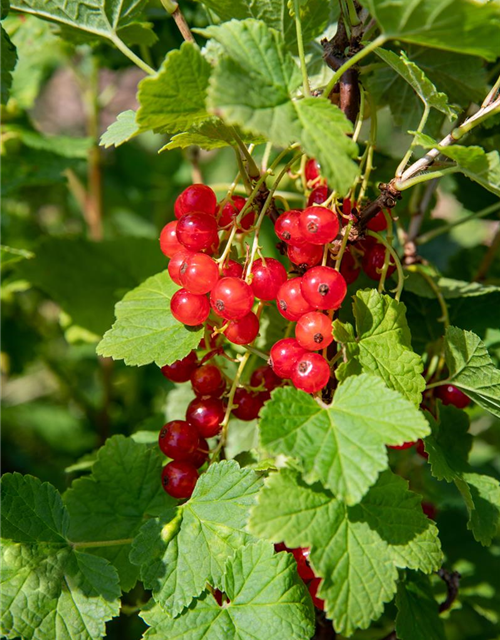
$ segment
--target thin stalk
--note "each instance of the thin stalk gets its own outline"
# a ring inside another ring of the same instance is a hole
[[[370,108],[370,129],[369,138],[367,143],[366,156],[366,163],[359,194],[356,202],[360,205],[366,192],[368,185],[371,172],[373,168],[373,157],[377,134],[377,125],[378,125],[376,108],[369,94],[367,96]],[[353,199],[354,197],[354,190],[353,192]]]
[[[302,30],[300,16],[300,0],[294,0],[295,25],[296,29],[298,51],[303,82],[303,91],[304,97],[311,97],[309,82],[305,57],[305,53],[302,34]]]
[[[381,275],[378,288],[379,293],[382,293],[384,291],[384,287],[390,262],[390,254],[386,246],[386,250],[384,258],[384,263],[382,267]],[[386,235],[387,245],[393,246],[392,245],[394,237],[393,232],[393,224],[392,217],[389,221],[389,216],[384,209],[383,211],[384,215],[386,219],[387,226],[387,230]]]
[[[244,142],[242,140],[234,127],[231,127],[231,132],[236,142],[248,165],[248,173],[249,177],[253,180],[258,179],[260,175],[260,171],[255,162]]]
[[[115,546],[119,546],[131,544],[135,538],[125,538],[127,539],[122,539],[102,541],[76,542],[70,542],[71,546],[75,549],[95,548]]]
[[[115,33],[111,38],[114,45],[129,59],[146,73],[150,75],[155,75],[156,71],[134,53]]]
[[[356,9],[355,9],[353,0],[345,0],[346,2],[348,13],[350,25],[354,27],[359,25],[361,22],[357,14]]]
[[[497,202],[477,212],[472,213],[464,217],[441,226],[426,233],[416,238],[416,243],[419,245],[424,244],[434,239],[440,235],[449,231],[455,227],[465,223],[473,219],[478,219],[500,210],[500,202]]]
[[[424,173],[411,178],[404,180],[402,176],[401,180],[396,180],[394,185],[397,190],[402,191],[421,183],[455,173],[460,170],[458,166],[454,166],[443,169]]]
[[[412,141],[405,155],[397,168],[395,176],[398,178],[403,174],[405,168],[413,153],[416,143],[417,135],[422,132],[427,122],[430,113],[430,109],[429,105],[425,103],[424,106],[424,111],[417,129]]]
[[[336,257],[335,266],[335,270],[340,271],[341,263],[347,244],[350,231],[353,225],[353,221],[350,219],[345,228],[344,236],[343,237],[341,246],[338,253]]]
[[[357,142],[360,134],[364,118],[365,106],[366,99],[365,98],[365,92],[362,86],[359,86],[360,92],[360,105],[355,126],[353,136],[352,138],[354,142]]]
[[[419,273],[423,277],[430,287],[435,295],[439,303],[442,313],[442,317],[438,319],[443,322],[445,329],[447,329],[450,325],[450,321],[448,308],[446,302],[442,293],[437,285],[433,279],[422,269],[417,265],[411,265],[407,267],[407,270],[415,273]]]
[[[253,354],[263,359],[267,362],[269,359],[269,355],[262,351],[251,346],[247,345],[243,345],[244,350],[245,349],[252,354]]]
[[[261,163],[261,171],[264,172],[267,170],[270,156],[272,150],[273,144],[269,141],[266,145],[262,158]]]
[[[86,202],[86,219],[90,237],[96,241],[101,241],[103,236],[102,217],[102,187],[101,164],[101,151],[99,145],[99,123],[100,119],[99,90],[99,64],[95,55],[91,57],[91,70],[85,97],[87,117],[87,128],[88,136],[93,140],[93,144],[89,151],[88,162],[88,192]]]
[[[368,229],[367,234],[377,239],[380,244],[383,244],[390,253],[393,258],[395,263],[398,276],[398,284],[396,289],[395,298],[398,302],[400,300],[402,291],[403,289],[405,276],[398,256],[396,252],[392,246],[388,244],[385,238],[379,234]]]
[[[179,30],[185,41],[190,42],[195,42],[194,38],[186,21],[179,7],[178,3],[174,0],[161,0],[162,4],[165,9],[173,18]]]
[[[249,179],[248,174],[245,168],[241,154],[238,148],[233,147],[235,153],[240,175],[245,187],[247,194],[250,194],[252,191],[252,187]]]
[[[334,87],[346,71],[365,57],[377,48],[381,46],[386,42],[386,38],[383,36],[378,36],[377,38],[368,44],[356,54],[347,60],[334,74],[328,83],[323,93],[323,97],[328,98]]]
[[[500,89],[500,76],[499,76],[488,94],[482,104],[482,107],[485,107],[489,105],[494,100],[497,93]]]

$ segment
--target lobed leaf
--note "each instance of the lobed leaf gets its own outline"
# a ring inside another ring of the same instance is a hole
[[[136,112],[132,110],[128,110],[118,114],[116,121],[112,123],[102,135],[99,144],[107,149],[112,146],[117,147],[128,141],[137,135],[140,130],[136,120]]]
[[[432,594],[432,590],[429,577],[419,573],[407,571],[404,579],[399,582],[395,601],[398,612],[396,619],[396,629],[397,637],[401,640],[417,640],[422,637],[428,640],[446,640],[443,621],[440,617],[438,605]]]

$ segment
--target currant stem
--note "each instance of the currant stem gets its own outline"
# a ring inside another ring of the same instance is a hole
[[[103,541],[76,542],[70,542],[70,545],[75,549],[96,548],[103,547],[118,546],[131,544],[135,538],[128,538],[126,539],[122,539]]]
[[[262,351],[253,347],[248,345],[244,345],[243,348],[244,348],[249,352],[263,359],[267,362],[269,359],[269,355]]]
[[[450,321],[448,308],[446,302],[442,293],[437,285],[433,279],[422,269],[417,265],[411,265],[407,267],[407,270],[412,272],[417,273],[423,277],[431,288],[437,299],[439,303],[442,313],[442,317],[438,319],[442,321],[446,330],[450,325]]]
[[[303,81],[303,89],[304,97],[309,97],[311,96],[305,56],[300,16],[300,0],[294,0],[295,25],[296,29],[298,51],[299,55],[300,65]]]
[[[398,284],[396,289],[395,298],[398,301],[400,301],[401,295],[403,289],[405,276],[402,268],[401,263],[397,254],[393,247],[387,242],[385,238],[379,234],[373,231],[367,230],[367,235],[374,237],[379,243],[384,245],[394,259],[398,275]]]
[[[386,246],[386,250],[378,290],[380,294],[384,290],[384,286],[390,261],[390,254]],[[384,215],[386,219],[387,226],[387,230],[386,237],[388,245],[392,245],[394,237],[393,232],[393,224],[392,217],[389,221],[390,216],[384,211]]]
[[[403,177],[399,180],[395,181],[394,185],[397,190],[402,191],[421,183],[461,171],[457,165],[440,170],[432,171],[420,174],[420,175],[404,180]]]
[[[156,71],[134,53],[115,33],[111,38],[111,40],[116,47],[127,57],[135,64],[149,75],[155,75]]]
[[[424,102],[424,111],[417,129],[409,148],[406,153],[396,170],[396,177],[399,178],[403,173],[405,168],[413,153],[414,148],[417,144],[416,142],[418,134],[422,132],[427,122],[430,112],[430,108],[428,104]]]

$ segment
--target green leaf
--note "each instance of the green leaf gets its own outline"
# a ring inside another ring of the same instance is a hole
[[[89,151],[93,144],[92,138],[78,138],[67,136],[45,135],[34,129],[19,125],[13,124],[4,124],[3,131],[11,137],[19,139],[23,144],[32,149],[36,149],[53,153],[68,158],[87,159]]]
[[[102,335],[113,322],[113,305],[120,300],[124,292],[139,284],[147,277],[157,272],[164,267],[165,259],[158,246],[157,241],[141,238],[122,238],[95,243],[82,238],[74,239],[52,237],[44,240],[36,249],[36,257],[19,265],[16,269],[18,275],[46,293],[70,315],[74,323],[89,330],[98,335]],[[85,277],[81,278],[84,270]]]
[[[32,259],[35,254],[30,251],[22,249],[15,248],[4,245],[0,245],[0,264],[2,269],[6,267],[26,259]]]
[[[80,31],[91,37],[99,37],[107,39],[113,42],[123,38],[130,42],[150,41],[150,36],[143,34],[138,38],[139,32],[147,32],[150,28],[149,24],[141,22],[141,13],[147,0],[73,0],[69,2],[63,2],[40,0],[14,0],[11,4],[12,8],[56,23],[63,28],[62,35],[67,31],[69,37],[74,37],[74,30]]]
[[[311,486],[305,484],[296,472],[285,469],[268,477],[251,513],[249,528],[254,534],[275,543],[283,541],[288,547],[311,547],[310,562],[316,575],[323,578],[318,595],[326,601],[327,616],[332,619],[336,632],[349,636],[357,628],[365,628],[382,613],[385,602],[390,601],[395,593],[399,567],[416,569],[429,573],[441,566],[441,552],[436,527],[420,510],[420,497],[408,490],[406,481],[387,470],[357,506],[349,507],[318,484]]]
[[[0,24],[0,53],[2,61],[0,72],[0,102],[3,106],[7,103],[9,96],[13,78],[12,77],[12,73],[16,65],[17,59],[17,52],[15,47],[4,28]]]
[[[69,518],[60,496],[54,487],[35,478],[16,474],[4,474],[1,481],[2,495],[2,549],[1,580],[2,584],[1,601],[2,618],[0,628],[4,637],[34,639],[63,637],[69,640],[96,640],[105,636],[105,623],[119,613],[120,590],[116,571],[106,560],[73,549],[67,539]]]
[[[136,119],[141,131],[152,130],[158,133],[164,133],[182,131],[205,120],[208,116],[205,105],[206,97],[211,70],[210,64],[203,58],[198,47],[194,44],[185,41],[179,50],[170,51],[166,57],[158,73],[153,77],[148,77],[142,80],[139,86],[138,99],[140,106],[138,110]]]
[[[250,19],[242,22],[233,21],[217,27],[210,27],[202,31],[205,36],[215,38],[224,48],[228,57],[221,59],[210,81],[209,103],[213,110],[221,114],[226,122],[239,125],[248,131],[265,136],[276,145],[283,146],[299,141],[307,154],[316,157],[322,168],[323,173],[333,188],[342,193],[348,190],[359,170],[353,160],[357,153],[357,146],[346,134],[352,132],[352,126],[340,109],[328,101],[312,98],[293,100],[301,81],[300,72],[277,32],[269,29],[264,23]]]
[[[500,417],[500,372],[493,364],[485,346],[478,336],[469,331],[465,331],[456,327],[449,327],[446,332],[445,339],[445,354],[446,362],[449,372],[449,382],[461,390],[480,406],[489,411],[495,416]]]
[[[199,125],[192,127],[187,131],[173,136],[169,143],[160,149],[160,152],[177,148],[185,148],[192,145],[197,145],[207,150],[225,147],[235,144],[235,138],[230,128],[225,125],[219,118],[213,117],[205,120]],[[257,144],[265,142],[265,138],[252,135],[239,130],[238,133],[241,139],[248,144],[252,143]]]
[[[417,94],[423,103],[440,111],[446,115],[451,119],[456,115],[457,111],[448,104],[448,97],[443,93],[438,91],[434,85],[424,73],[414,62],[410,61],[404,52],[399,56],[389,50],[380,49],[376,49],[376,54],[387,64],[393,68],[412,88]]]
[[[433,280],[445,299],[457,299],[483,296],[495,293],[500,293],[500,287],[492,284],[487,284],[475,282],[468,282],[440,276],[431,271],[426,274]],[[426,278],[418,271],[406,271],[405,290],[424,298],[435,299],[436,295]]]
[[[405,579],[398,584],[396,599],[396,605],[398,612],[396,619],[396,629],[397,637],[401,640],[418,640],[422,638],[429,640],[446,640],[443,622],[439,615],[439,607],[432,594],[430,579],[424,574],[406,571]]]
[[[118,435],[109,439],[99,451],[97,459],[92,468],[92,474],[76,480],[63,497],[71,519],[69,536],[72,541],[116,541],[134,538],[147,516],[155,516],[174,502],[163,491],[160,480],[162,465],[162,456],[158,451],[136,443],[130,438]],[[116,545],[91,548],[97,555],[105,558],[115,566],[119,574],[122,589],[127,592],[135,585],[140,570],[129,562],[130,542]]]
[[[154,363],[161,367],[184,357],[193,349],[197,347],[203,335],[203,328],[187,327],[175,319],[170,312],[170,300],[179,287],[170,279],[167,270],[149,278],[143,283],[125,295],[115,308],[116,320],[111,329],[107,331],[97,348],[98,355],[124,360],[126,365],[137,366]]]
[[[290,387],[276,389],[261,413],[260,432],[261,445],[268,453],[289,455],[301,461],[307,482],[320,481],[350,505],[357,503],[375,482],[380,472],[388,466],[386,445],[395,445],[425,437],[429,432],[429,427],[422,413],[398,393],[387,388],[379,377],[364,374],[349,378],[337,388],[332,405],[327,406],[319,403],[309,395]]]
[[[452,406],[439,405],[438,422],[428,413],[429,420],[432,430],[432,435],[425,439],[425,448],[428,454],[432,473],[436,478],[450,482],[454,482],[464,498],[469,514],[468,528],[472,530],[475,539],[486,546],[490,544],[497,531],[498,522],[500,514],[500,484],[496,479],[489,476],[474,473],[467,460],[472,443],[472,436],[468,433],[469,419],[466,413]]]
[[[136,136],[139,132],[139,126],[136,121],[136,112],[132,110],[128,110],[118,114],[116,121],[110,125],[101,137],[100,141],[100,145],[107,149],[112,146],[118,147]]]
[[[425,381],[422,375],[423,365],[421,358],[412,350],[410,332],[406,318],[406,306],[387,295],[382,295],[373,289],[357,291],[354,299],[353,310],[356,323],[356,335],[351,324],[335,321],[333,330],[336,340],[344,344],[348,358],[347,362],[340,365],[336,373],[338,380],[343,381],[351,375],[357,375],[362,372],[378,375],[384,380],[387,386],[394,389],[418,406],[421,401],[421,395],[425,387]]]
[[[163,517],[150,520],[142,528],[133,545],[130,558],[133,563],[141,566],[141,578],[146,588],[152,589],[155,600],[174,617],[205,589],[205,583],[218,584],[223,574],[224,562],[240,547],[252,541],[253,537],[244,530],[250,506],[254,504],[261,482],[257,475],[249,469],[240,469],[236,462],[225,461],[212,466],[200,477],[190,500],[174,510],[164,513]]]
[[[480,3],[470,0],[454,0],[452,7],[449,0],[362,0],[361,4],[367,8],[380,27],[385,38],[394,39],[456,52],[480,56],[490,61],[496,60],[498,54],[497,36],[500,25],[500,5],[497,1]]]
[[[238,550],[226,563],[224,576],[216,584],[227,596],[230,602],[220,608],[211,593],[207,591],[177,618],[171,618],[157,605],[150,610],[142,613],[142,617],[150,627],[145,635],[148,640],[172,639],[195,640],[202,638],[207,640],[261,638],[285,638],[289,640],[304,640],[313,636],[315,627],[315,617],[306,587],[297,574],[292,555],[284,553],[275,554],[272,545],[261,541]]]

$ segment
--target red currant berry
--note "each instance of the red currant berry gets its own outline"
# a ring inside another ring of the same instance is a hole
[[[199,442],[198,447],[194,453],[190,461],[193,466],[198,470],[208,459],[210,450],[207,442],[205,438],[199,437]]]
[[[195,427],[200,435],[205,438],[209,438],[215,436],[220,432],[225,412],[224,404],[219,398],[196,398],[189,404],[186,413],[186,420]]]
[[[185,247],[192,251],[200,251],[203,249],[209,249],[216,240],[217,236],[217,224],[215,218],[202,213],[189,213],[184,215],[178,220],[176,232],[178,241]]]
[[[192,494],[199,476],[195,467],[187,462],[176,461],[172,461],[163,468],[162,475],[162,485],[165,491],[174,498],[181,499],[189,498]]]
[[[217,366],[210,364],[205,364],[194,370],[191,376],[191,381],[194,392],[198,396],[218,396],[223,394],[219,393],[221,385],[225,385],[224,379],[220,370]]]
[[[288,244],[299,246],[305,244],[306,242],[305,238],[303,238],[299,228],[299,222],[301,211],[299,210],[289,210],[279,216],[275,223],[275,233],[279,238]]]
[[[208,186],[200,184],[194,184],[185,189],[177,198],[174,207],[176,217],[179,218],[183,215],[189,213],[200,213],[215,216],[217,204],[216,196],[213,190]]]
[[[398,450],[405,450],[410,448],[416,445],[418,443],[414,442],[406,442],[401,445],[389,445],[387,446],[391,449]]]
[[[279,543],[274,544],[274,549],[276,553],[282,552],[283,551],[287,552],[290,551],[283,542]]]
[[[251,312],[242,318],[237,320],[231,320],[228,325],[224,333],[225,337],[232,343],[242,345],[251,344],[256,338],[259,331],[259,320],[255,313]]]
[[[453,385],[444,385],[436,388],[434,393],[436,397],[440,399],[444,405],[449,405],[451,404],[460,409],[464,409],[470,404],[471,400],[463,392]]]
[[[182,285],[180,275],[180,270],[183,264],[189,256],[196,255],[184,248],[183,248],[175,254],[170,260],[168,266],[168,271],[171,278],[177,285]]]
[[[232,224],[234,219],[243,208],[246,202],[246,199],[240,196],[233,196],[232,201],[228,201],[222,208],[222,211],[219,204],[219,212],[218,223],[220,228],[224,228]]]
[[[306,162],[305,167],[304,174],[306,182],[312,182],[316,180],[320,177],[320,166],[315,159],[311,158]]]
[[[207,249],[203,250],[207,255],[212,256],[218,253],[219,245],[220,243],[218,235],[216,235],[213,243]]]
[[[432,503],[423,501],[421,504],[421,507],[424,514],[429,518],[433,520],[437,519],[436,518],[437,512],[436,506]]]
[[[365,254],[362,261],[362,267],[367,276],[374,280],[380,280],[381,276],[381,272],[385,261],[385,256],[386,250],[384,246],[380,244],[374,244],[366,250]],[[387,277],[389,277],[396,269],[395,265],[391,257],[391,261],[387,270]]]
[[[250,386],[254,388],[260,388],[263,386],[267,391],[271,391],[282,384],[282,380],[274,372],[270,366],[265,365],[256,369],[252,374],[250,380]]]
[[[328,383],[331,374],[328,362],[323,356],[317,353],[307,352],[299,357],[296,362],[292,371],[291,378],[295,387],[309,393],[314,393],[324,388]]]
[[[287,279],[287,274],[285,269],[281,263],[277,260],[272,258],[267,258],[265,262],[261,259],[256,260],[253,265],[251,271],[253,277],[251,282],[251,286],[254,296],[262,300],[274,300],[280,287]]]
[[[234,397],[233,401],[235,405],[232,410],[233,415],[237,418],[244,421],[249,421],[257,418],[263,403],[260,394],[250,392],[244,388],[237,388]]]
[[[199,445],[199,436],[197,430],[187,422],[183,420],[174,420],[164,425],[159,434],[159,446],[163,454],[170,458],[178,461],[191,462],[192,459]]]
[[[270,351],[270,365],[276,375],[286,379],[291,377],[295,364],[306,352],[294,338],[286,338],[280,340],[274,344]]]
[[[233,277],[240,278],[243,274],[243,266],[239,263],[235,261],[230,259],[222,268],[222,275],[226,277]]]
[[[332,323],[329,317],[322,313],[313,311],[303,315],[298,321],[295,330],[295,335],[298,342],[303,348],[311,351],[315,351],[326,348],[333,342]]]
[[[309,304],[315,308],[324,310],[335,309],[339,308],[345,297],[347,290],[346,282],[341,274],[333,268],[325,266],[316,266],[306,272],[302,278],[301,287],[302,294]]]
[[[425,449],[424,441],[422,439],[418,439],[416,445],[416,450],[419,455],[423,458],[427,460],[429,456]]]
[[[305,208],[300,215],[299,222],[299,228],[303,238],[311,244],[322,245],[329,243],[337,236],[340,227],[337,214],[331,210],[327,208],[319,206]]]
[[[224,277],[218,281],[211,293],[210,302],[216,314],[228,320],[236,319],[240,319],[250,313],[254,300],[253,292],[250,286],[241,279],[233,277]]]
[[[181,284],[188,292],[200,295],[205,294],[212,290],[219,278],[219,271],[218,266],[214,260],[207,255],[202,253],[196,253],[187,256],[180,268],[180,276]]]
[[[352,254],[347,250],[346,250],[342,258],[341,264],[340,271],[345,280],[347,285],[351,284],[358,278],[361,268],[357,266],[354,258]]]
[[[323,611],[325,607],[325,601],[317,597],[317,592],[319,587],[322,580],[319,578],[315,578],[309,583],[308,587],[314,606],[319,609]]]
[[[160,236],[160,248],[164,255],[171,258],[178,252],[185,249],[184,248],[177,238],[176,232],[178,221],[172,221],[163,227]]]
[[[183,289],[179,289],[173,296],[170,303],[171,312],[175,319],[184,324],[190,326],[196,326],[203,323],[208,318],[210,311],[210,306],[208,300],[205,296],[193,294]]]
[[[291,321],[297,321],[303,315],[313,310],[313,307],[307,302],[302,294],[301,287],[302,277],[291,279],[284,283],[280,288],[278,292],[276,301],[278,310],[282,316]]]
[[[309,268],[317,265],[321,262],[323,255],[323,247],[321,246],[308,243],[300,246],[290,245],[287,248],[287,256],[293,264],[300,265]]]
[[[187,382],[190,378],[192,373],[197,365],[197,357],[195,351],[191,351],[186,357],[175,362],[170,365],[166,365],[161,368],[162,374],[168,379],[174,382],[179,383]]]
[[[329,193],[328,187],[325,185],[319,185],[313,189],[308,198],[307,203],[308,207],[317,204],[321,204],[327,200]]]
[[[367,224],[367,228],[373,231],[378,232],[383,231],[387,229],[387,221],[383,211],[379,211]]]
[[[308,562],[308,558],[310,553],[310,549],[306,548],[297,548],[292,550],[292,553],[297,563],[297,570],[299,575],[304,582],[306,582],[315,578],[315,575],[313,571]]]

